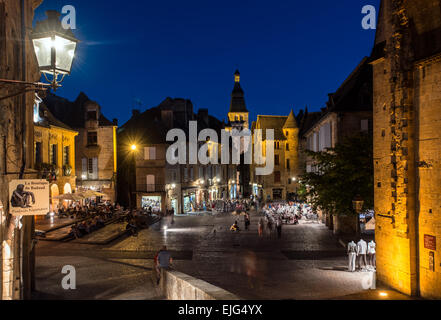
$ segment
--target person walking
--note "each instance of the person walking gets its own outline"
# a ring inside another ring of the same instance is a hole
[[[258,233],[260,238],[263,237],[264,226],[264,222],[262,218],[261,218],[258,223]]]
[[[277,218],[276,226],[278,237],[278,239],[281,239],[282,237],[282,222],[280,218],[278,220]]]
[[[155,262],[157,277],[157,285],[161,284],[160,283],[162,270],[170,270],[171,266],[172,266],[173,260],[171,255],[168,251],[166,246],[162,246],[164,247],[159,251],[155,257]]]
[[[268,237],[271,238],[272,234],[272,229],[273,225],[271,219],[272,218],[267,218],[267,223]]]
[[[244,218],[245,230],[248,231],[251,223],[250,218],[248,214],[246,214]]]

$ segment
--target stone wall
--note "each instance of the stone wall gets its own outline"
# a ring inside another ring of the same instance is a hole
[[[441,298],[441,267],[440,263],[441,215],[440,207],[441,191],[440,149],[441,115],[441,85],[439,73],[441,69],[441,58],[434,53],[440,52],[441,48],[429,48],[438,44],[434,39],[441,39],[441,25],[440,0],[419,0],[418,2],[401,0],[383,0],[377,32],[375,52],[379,54],[372,63],[374,68],[374,143],[376,232],[377,248],[377,274],[379,280],[409,295],[420,295],[425,298]],[[435,247],[424,243],[425,236],[435,237]],[[430,37],[430,41],[420,42]]]
[[[168,300],[240,300],[237,296],[225,290],[210,284],[206,282],[176,271],[163,271],[162,273],[160,287],[164,297]]]
[[[2,247],[0,255],[0,267],[1,299],[19,299],[21,295],[19,288],[19,275],[18,271],[20,243],[14,235],[18,235],[13,223],[9,233],[7,227],[10,221],[14,222],[14,219],[10,220],[7,214],[9,209],[8,188],[10,181],[18,178],[24,159],[26,159],[26,169],[31,169],[33,161],[33,115],[34,93],[30,92],[5,100],[0,100],[0,205],[3,204],[4,210],[0,210],[0,240]],[[20,1],[0,0],[0,79],[37,81],[39,77],[35,56],[28,36],[32,23],[34,11],[43,0],[25,0],[23,8]],[[0,98],[20,91],[21,86],[0,84]],[[26,43],[24,59],[22,59],[24,46],[21,40],[23,32],[21,23],[24,12]],[[35,178],[33,174],[23,176],[27,178]],[[28,282],[24,281],[26,288]],[[26,142],[26,148],[22,148]],[[22,67],[26,65],[26,70]]]

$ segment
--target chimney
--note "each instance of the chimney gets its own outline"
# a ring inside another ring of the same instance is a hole
[[[118,119],[114,118],[113,121],[112,120],[114,126],[118,126]]]

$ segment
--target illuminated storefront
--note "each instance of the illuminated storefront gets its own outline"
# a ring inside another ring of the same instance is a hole
[[[162,211],[162,197],[160,196],[142,196],[142,203],[141,201],[142,208],[147,209],[151,208],[153,213],[158,213]]]

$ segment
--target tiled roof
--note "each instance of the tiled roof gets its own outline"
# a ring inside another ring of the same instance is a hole
[[[50,111],[44,103],[41,103],[39,109],[39,115],[40,121],[36,123],[37,126],[44,127],[48,127],[52,126],[72,131],[76,131],[70,127],[66,124],[57,119]]]
[[[263,131],[263,139],[266,139],[265,129],[273,129],[274,131],[274,140],[278,140],[282,141],[287,139],[286,138],[283,132],[283,128],[288,118],[287,116],[276,116],[258,115],[256,125],[256,129],[262,129]]]
[[[72,102],[64,98],[57,96],[49,91],[44,101],[44,102],[52,113],[59,119],[73,128],[85,128],[85,118],[86,104],[92,102],[85,93],[81,92],[78,96],[75,101]],[[113,123],[110,121],[100,112],[99,125],[104,127],[109,126],[113,126]]]

